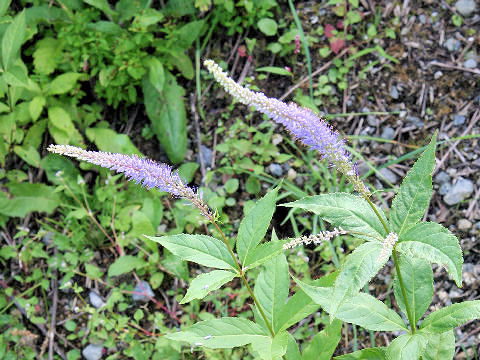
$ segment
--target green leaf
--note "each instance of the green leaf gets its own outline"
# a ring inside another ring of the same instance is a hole
[[[11,3],[11,0],[2,0],[0,3],[0,16],[3,16],[8,9]]]
[[[453,359],[455,352],[455,337],[454,332],[455,331],[451,330],[440,334],[428,334],[428,341],[424,352],[422,355],[422,360],[436,360]]]
[[[227,269],[236,271],[237,269],[230,254],[226,245],[220,240],[209,236],[203,235],[179,234],[180,235],[175,235],[159,237],[154,237],[146,236],[151,240],[159,243],[170,251],[184,260],[194,262],[209,267],[221,269]]]
[[[194,162],[185,162],[177,169],[179,176],[183,179],[188,182],[190,182],[193,180],[194,176],[200,165],[198,163]]]
[[[35,122],[39,117],[45,105],[46,101],[45,97],[41,96],[36,96],[30,101],[29,106],[29,111],[33,121]]]
[[[252,251],[248,255],[246,259],[246,263],[248,263],[248,266],[244,266],[244,270],[253,269],[264,263],[270,259],[278,255],[283,252],[283,244],[279,241],[271,241],[269,242],[260,244]]]
[[[75,128],[69,114],[62,108],[58,107],[48,107],[48,119],[49,117],[48,125],[49,131],[52,136],[57,144],[69,144],[75,132]]]
[[[190,285],[184,298],[180,302],[180,304],[184,304],[189,302],[195,299],[203,299],[206,295],[212,291],[219,289],[221,286],[230,281],[237,276],[235,273],[229,271],[221,270],[215,270],[210,272],[202,274],[193,279]]]
[[[301,360],[301,356],[299,348],[297,343],[295,339],[291,334],[290,332],[287,332],[288,336],[288,340],[286,353],[285,355],[288,360]]]
[[[444,265],[450,275],[455,281],[458,287],[462,287],[462,266],[463,262],[462,251],[456,237],[447,229],[438,223],[423,222],[416,225],[403,234],[400,238],[396,246],[396,250],[410,257],[421,258],[433,263]]]
[[[51,213],[60,205],[61,199],[58,193],[56,193],[54,187],[49,187],[43,184],[23,183],[13,183],[8,186],[9,193],[0,190],[0,214],[1,214],[13,217],[25,217],[28,213],[33,211]]]
[[[48,75],[54,72],[58,64],[62,49],[62,46],[60,41],[56,39],[47,37],[40,40],[35,44],[36,49],[33,53],[33,62],[36,72],[43,75]]]
[[[125,255],[118,258],[115,262],[111,264],[108,270],[108,277],[118,276],[129,272],[135,269],[143,268],[147,264],[144,260],[138,257],[129,255]]]
[[[259,340],[255,340],[252,344],[253,350],[257,352],[261,359],[266,360],[279,359],[286,354],[289,337],[289,333],[283,332],[277,333],[273,339],[271,337],[263,338]]]
[[[424,335],[418,334],[410,335],[412,334],[405,334],[396,338],[392,341],[387,349],[386,355],[388,360],[410,360],[419,359],[423,352],[425,348],[427,339]]]
[[[153,85],[158,92],[162,92],[163,90],[164,85],[165,81],[165,74],[163,66],[161,62],[156,58],[152,57],[153,58],[149,58],[148,65],[149,70],[148,74],[148,78],[149,82]]]
[[[428,308],[432,300],[433,294],[433,272],[430,263],[422,259],[414,258],[409,258],[405,256],[400,256],[398,265],[399,265],[408,301],[415,323],[410,325],[415,326]],[[394,292],[397,303],[400,308],[405,315],[407,314],[404,298],[402,293],[397,274],[394,281]]]
[[[173,52],[169,54],[171,58],[170,61],[173,65],[174,64],[181,73],[183,77],[190,80],[193,79],[194,75],[194,71],[193,64],[190,58],[185,53],[181,52]]]
[[[318,215],[335,227],[340,227],[346,230],[362,233],[360,236],[356,234],[356,236],[369,240],[373,237],[380,239],[385,238],[387,234],[382,224],[369,204],[361,197],[346,193],[333,193],[331,194],[326,194],[306,197],[297,201],[281,205],[286,207],[300,208],[314,213]],[[376,207],[377,210],[388,226],[386,218],[382,210]]]
[[[276,34],[277,32],[278,26],[275,20],[267,18],[262,18],[264,19],[260,19],[257,23],[258,28],[266,35],[268,36],[272,36]]]
[[[117,134],[114,130],[107,128],[89,128],[86,130],[86,134],[89,140],[95,143],[99,150],[107,152],[127,154],[128,155],[135,154],[140,155],[140,152],[131,141],[129,136],[125,134]]]
[[[195,21],[190,22],[176,30],[171,35],[174,45],[182,50],[186,50],[191,47],[196,38],[200,36],[200,33],[205,23],[204,19],[203,20]]]
[[[432,173],[435,167],[436,133],[424,152],[407,174],[402,183],[398,192],[393,200],[390,215],[390,221],[392,225],[392,229],[400,236],[407,230],[421,220],[428,207],[432,193]]]
[[[49,95],[55,95],[64,94],[68,92],[73,89],[76,84],[78,80],[83,74],[73,72],[69,72],[60,75],[55,78],[48,86],[46,94]]]
[[[165,150],[170,160],[174,163],[179,163],[183,161],[186,151],[187,144],[186,123],[186,116],[185,107],[183,99],[184,89],[178,85],[175,79],[170,73],[166,72],[165,81],[162,92],[158,92],[155,87],[148,79],[144,78],[142,84],[147,115],[152,122],[153,129],[158,139]]]
[[[465,323],[468,321],[480,318],[480,300],[475,300],[473,301],[467,301],[460,303],[458,303],[445,307],[430,314],[426,317],[420,326],[421,332],[438,333],[443,333],[453,329],[460,325]]]
[[[3,67],[5,71],[9,69],[12,66],[19,55],[19,51],[25,39],[26,31],[25,10],[24,10],[16,16],[6,29],[2,39],[2,59]]]
[[[382,250],[382,244],[375,242],[366,242],[355,249],[352,253],[347,256],[334,285],[329,312],[332,317],[337,317],[336,312],[339,307],[347,300],[354,295],[377,274],[387,260],[379,261],[379,256]]]
[[[115,11],[111,9],[110,5],[107,0],[84,0],[82,1],[102,11],[110,20],[116,16],[119,14]]]
[[[278,188],[271,190],[250,209],[242,220],[239,227],[236,245],[238,254],[241,264],[245,267],[250,264],[246,261],[250,251],[253,251],[264,237],[267,231],[275,209],[276,199]]]
[[[255,69],[258,72],[266,72],[275,74],[279,75],[288,76],[293,76],[292,72],[289,71],[284,68],[271,66],[266,66],[268,67],[262,67]]]
[[[334,360],[386,360],[386,347],[376,347],[374,348],[370,348],[361,350],[351,353],[335,357]]]
[[[276,333],[278,329],[278,319],[280,311],[284,306],[288,296],[289,290],[289,281],[288,264],[284,254],[281,254],[266,262],[264,268],[259,274],[255,283],[254,291],[255,295],[269,322]]]
[[[193,325],[186,330],[174,333],[167,334],[165,337],[171,340],[178,341],[183,341],[196,346],[201,346],[214,349],[221,348],[230,348],[247,345],[253,342],[270,339],[270,337],[260,326],[249,320],[242,318],[236,318],[224,317],[224,318],[202,321]]]
[[[30,146],[17,146],[17,144],[14,148],[14,152],[28,164],[34,167],[39,167],[41,158],[40,155],[36,149]]]
[[[301,359],[304,360],[330,360],[341,338],[342,321],[335,319],[332,323],[328,324],[323,330],[315,335],[312,339],[311,343],[307,346],[303,352]]]
[[[21,66],[14,65],[9,68],[9,71],[4,72],[2,77],[5,82],[9,85],[16,87],[20,87],[29,88],[29,80],[27,71],[25,67]]]

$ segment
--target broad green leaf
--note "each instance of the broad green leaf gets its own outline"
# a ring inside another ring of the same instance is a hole
[[[156,24],[164,18],[164,14],[161,12],[155,9],[149,8],[147,8],[139,14],[134,18],[132,28],[137,29],[145,30],[148,26]]]
[[[46,101],[45,97],[41,96],[36,96],[30,101],[29,106],[29,111],[33,121],[35,122],[39,117],[45,105]]]
[[[361,350],[351,353],[335,357],[334,360],[386,360],[386,347],[377,347],[375,348],[370,348]]]
[[[64,73],[56,77],[48,86],[46,94],[49,95],[57,95],[64,94],[73,89],[76,84],[78,80],[83,74],[72,72],[67,72],[69,73]]]
[[[250,209],[240,223],[236,244],[237,251],[240,259],[241,264],[245,267],[249,265],[246,261],[247,257],[249,257],[249,252],[253,251],[264,237],[267,231],[275,209],[276,199],[278,188],[271,190]]]
[[[184,298],[180,302],[180,304],[188,303],[194,299],[203,299],[206,295],[212,291],[219,289],[221,286],[230,281],[238,275],[230,271],[220,270],[215,270],[210,272],[202,274],[193,279],[190,285]]]
[[[40,40],[35,44],[36,49],[33,53],[33,62],[36,72],[44,75],[48,75],[54,72],[57,66],[58,62],[61,57],[62,45],[61,41],[56,39],[47,37]]]
[[[40,155],[36,149],[30,146],[20,146],[16,145],[15,147],[14,145],[14,152],[28,164],[34,167],[39,167],[41,158]]]
[[[406,326],[398,314],[394,311],[388,308],[384,303],[370,295],[365,293],[359,293],[342,304],[338,310],[336,316],[340,320],[358,325],[370,330],[382,331],[407,330]],[[333,287],[321,287],[309,285],[299,280],[294,278],[295,281],[305,293],[309,296],[327,312],[329,311],[333,291]]]
[[[0,16],[3,16],[9,7],[11,3],[11,0],[3,0],[1,1],[0,2]]]
[[[142,84],[146,109],[147,114],[152,123],[153,129],[158,139],[165,150],[170,160],[174,163],[178,163],[183,161],[186,151],[187,142],[186,127],[186,115],[184,101],[183,102],[184,89],[178,85],[174,77],[169,73],[165,71],[165,81],[162,92],[158,92],[154,85],[148,79],[144,78]]]
[[[254,292],[257,299],[266,316],[268,321],[276,333],[278,327],[278,319],[280,311],[284,306],[288,296],[289,290],[289,281],[288,264],[284,254],[280,254],[265,263],[264,268],[259,274],[255,283]]]
[[[2,77],[5,82],[9,85],[15,87],[20,87],[29,88],[29,80],[27,70],[25,67],[16,65],[11,65],[8,71],[4,72]]]
[[[129,272],[135,269],[143,268],[147,264],[144,260],[136,256],[126,255],[122,255],[124,256],[119,257],[115,262],[111,264],[108,270],[108,276],[110,277],[114,276],[118,276]]]
[[[267,18],[262,18],[264,19],[260,19],[257,23],[258,28],[266,35],[268,36],[272,36],[276,34],[277,32],[278,26],[275,20]]]
[[[176,46],[183,50],[186,50],[191,47],[196,38],[199,36],[203,26],[204,26],[205,22],[203,19],[198,21],[194,21],[190,22],[183,26],[173,31],[171,35],[175,45]]]
[[[328,324],[323,330],[315,335],[312,339],[310,343],[305,349],[302,354],[301,360],[330,360],[341,338],[342,321],[335,319],[332,323]]]
[[[111,20],[116,16],[119,14],[111,8],[110,5],[107,0],[84,0],[82,1],[100,10],[106,15],[109,20]]]
[[[421,332],[438,333],[443,333],[453,329],[460,325],[465,323],[468,321],[480,318],[480,300],[475,300],[473,301],[467,301],[460,303],[458,303],[445,307],[430,314],[426,317],[420,326]]]
[[[48,128],[50,133],[54,139],[57,144],[69,144],[75,132],[75,128],[69,114],[62,108],[58,107],[48,107],[48,119],[49,117]]]
[[[422,360],[436,360],[453,359],[455,352],[455,337],[454,332],[455,331],[451,330],[440,334],[428,334],[428,341],[424,352],[422,355]]]
[[[174,64],[181,73],[183,77],[190,80],[193,79],[194,75],[194,71],[193,64],[191,60],[185,53],[181,52],[173,52],[169,54],[171,58],[170,61],[173,65]]]
[[[202,346],[208,348],[230,348],[247,345],[253,342],[270,339],[270,337],[260,326],[249,320],[242,318],[236,318],[224,317],[224,318],[202,321],[193,325],[186,330],[168,334],[164,337],[176,341],[183,341],[191,344],[195,346]]]
[[[163,90],[164,85],[165,81],[165,74],[163,66],[161,62],[156,58],[152,57],[153,58],[150,58],[147,64],[149,69],[148,76],[149,81],[155,88],[158,92],[162,92]]]
[[[390,215],[390,221],[392,225],[392,230],[401,235],[407,230],[421,220],[428,207],[432,193],[432,173],[435,167],[436,133],[424,152],[407,174],[402,183],[398,192],[393,200]]]
[[[261,359],[265,360],[269,360],[276,359],[280,360],[282,356],[286,354],[289,336],[289,335],[286,331],[277,333],[273,339],[271,337],[265,338],[252,342],[252,346],[253,350],[257,352]]]
[[[293,74],[292,72],[285,69],[285,68],[270,66],[266,66],[268,67],[262,67],[255,69],[255,71],[260,72],[266,72],[275,74],[279,75],[288,76],[293,76]]]
[[[340,227],[346,230],[360,233],[355,235],[370,241],[373,237],[379,239],[385,238],[387,234],[382,224],[369,204],[361,197],[345,193],[333,193],[331,194],[326,194],[306,197],[291,203],[281,204],[284,206],[303,209],[315,213],[335,227]],[[376,207],[377,210],[388,226],[386,218],[382,210]]]
[[[116,153],[120,153],[129,155],[134,154],[140,155],[140,152],[135,146],[130,139],[128,135],[124,134],[117,134],[114,130],[107,128],[88,128],[86,131],[86,135],[90,141],[94,142],[98,149],[102,151]]]
[[[288,360],[301,360],[301,356],[299,348],[297,343],[295,339],[291,334],[290,332],[287,332],[288,336],[288,340],[286,353],[285,355]]]
[[[337,317],[336,313],[338,308],[347,300],[358,293],[378,272],[383,266],[387,259],[379,260],[382,249],[382,244],[377,242],[366,242],[356,248],[352,253],[347,256],[334,285],[329,312],[332,317]]]
[[[23,42],[24,42],[26,33],[25,10],[16,15],[12,22],[11,22],[6,29],[2,39],[2,61],[4,70],[8,70],[12,66],[19,55],[19,51]]]
[[[100,33],[107,35],[120,37],[125,30],[120,26],[117,24],[110,21],[97,21],[99,22],[89,23],[87,26],[88,28]]]
[[[243,268],[246,270],[255,268],[283,252],[283,244],[279,241],[271,241],[269,242],[260,244],[249,253],[246,259],[245,263],[249,264]]]
[[[180,234],[178,235],[174,235],[159,237],[154,237],[146,236],[151,240],[159,243],[170,251],[184,260],[194,262],[209,267],[221,269],[230,269],[236,271],[237,269],[230,254],[226,245],[221,240],[205,235]]]
[[[433,272],[430,263],[423,259],[411,258],[401,255],[399,258],[399,265],[402,278],[405,288],[407,299],[415,323],[410,326],[415,326],[428,308],[432,300],[433,294]],[[394,281],[394,292],[397,303],[400,308],[405,315],[407,314],[404,297],[402,293],[397,274]]]
[[[396,250],[406,255],[406,256],[424,259],[432,263],[436,263],[445,266],[449,274],[455,281],[458,287],[462,287],[462,266],[463,262],[462,251],[456,237],[447,229],[438,223],[423,222],[416,225],[403,234],[400,238],[396,246]]]
[[[4,191],[0,191],[0,214],[1,214],[13,217],[25,217],[28,213],[33,211],[51,213],[60,205],[61,201],[59,194],[55,192],[55,188],[47,186],[43,184],[21,183],[13,183],[8,185],[8,193]]]
[[[0,113],[10,112],[10,110],[9,106],[8,106],[2,102],[0,102]]]
[[[34,149],[38,149],[43,139],[43,135],[45,131],[47,124],[47,120],[45,119],[41,119],[43,120],[38,121],[31,126],[28,130],[23,142],[23,146],[28,148],[29,147],[33,147]]]
[[[386,356],[388,360],[418,360],[424,351],[427,341],[427,337],[423,335],[419,334],[404,334],[394,339],[390,344],[386,352]]]

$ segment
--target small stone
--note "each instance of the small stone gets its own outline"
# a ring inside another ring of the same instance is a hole
[[[454,288],[452,288],[449,293],[449,297],[452,298],[457,298],[462,296],[463,294],[464,293],[459,290]]]
[[[142,302],[146,302],[150,299],[149,298],[154,296],[154,294],[148,282],[144,281],[141,281],[141,284],[137,284],[134,289],[134,294],[132,294],[132,297],[134,301]],[[146,291],[146,295],[144,294]]]
[[[105,305],[105,303],[98,294],[94,291],[90,291],[89,296],[90,304],[97,309]]]
[[[398,180],[398,176],[389,169],[387,168],[383,168],[379,170],[379,173],[385,177],[390,183],[395,184]],[[377,174],[376,173],[377,178],[381,180],[383,180],[383,178]]]
[[[377,121],[375,116],[373,115],[367,115],[367,122],[369,126],[376,127],[377,125]]]
[[[454,205],[459,203],[472,195],[474,189],[474,185],[472,181],[464,178],[459,178],[456,183],[452,186],[451,190],[444,196],[443,200],[449,205]]]
[[[304,184],[304,180],[303,176],[297,176],[294,181],[297,186],[302,186]]]
[[[282,135],[278,134],[275,134],[273,135],[271,140],[273,145],[277,145],[280,144],[283,140],[283,139]]]
[[[98,360],[102,358],[103,352],[104,347],[100,344],[90,344],[84,348],[82,352],[83,357],[87,360]]]
[[[462,115],[458,115],[458,114],[454,116],[454,125],[459,126],[459,125],[463,125],[465,123],[466,119],[466,117]]]
[[[434,79],[437,80],[443,76],[443,72],[441,71],[436,71],[434,74]]]
[[[442,197],[443,196],[450,192],[452,187],[452,185],[448,182],[446,182],[441,185],[439,189],[439,193]]]
[[[444,42],[443,46],[449,51],[452,52],[456,51],[460,48],[461,44],[459,40],[453,38],[449,38]]]
[[[397,99],[399,98],[399,93],[397,87],[394,85],[392,85],[390,89],[390,92],[389,93],[391,98],[396,100]]]
[[[445,183],[450,181],[450,177],[446,172],[442,170],[435,176],[434,181],[436,183],[440,185],[444,184]]]
[[[268,168],[271,175],[278,177],[281,177],[283,173],[283,171],[282,166],[276,163],[271,163]]]
[[[296,179],[297,175],[297,172],[292,168],[291,168],[288,170],[287,177],[289,180],[293,180]]]
[[[423,122],[419,117],[415,116],[407,116],[407,121],[409,121],[413,125],[417,127],[423,127]]]
[[[474,59],[469,59],[465,61],[463,65],[464,65],[465,68],[469,69],[473,69],[477,67],[477,61]]]
[[[387,128],[386,126],[382,132],[381,137],[381,138],[389,140],[393,140],[395,136],[395,130],[391,127],[387,126]]]
[[[467,231],[472,227],[472,223],[467,219],[460,219],[457,224],[458,229],[461,231]]]
[[[283,163],[282,166],[283,170],[287,172],[289,171],[291,167],[289,163],[287,162]]]
[[[470,16],[475,10],[476,9],[476,5],[474,0],[458,0],[455,4],[455,9],[462,15],[466,17]]]
[[[420,14],[418,18],[419,18],[420,23],[425,24],[426,24],[426,16],[424,14]]]
[[[201,145],[201,151],[205,167],[209,167],[211,165],[213,156],[213,152],[211,149],[204,145]],[[201,164],[200,163],[200,157],[198,153],[197,155],[197,163]]]

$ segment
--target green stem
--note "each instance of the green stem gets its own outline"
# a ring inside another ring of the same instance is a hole
[[[394,246],[392,253],[396,271],[398,277],[399,283],[407,312],[408,320],[409,320],[412,334],[415,334],[416,329],[416,325],[407,299],[406,291],[402,276],[400,270],[397,251],[396,251]],[[382,224],[387,234],[391,232],[390,231],[387,225],[382,217],[370,199],[366,196],[363,197],[369,204]]]

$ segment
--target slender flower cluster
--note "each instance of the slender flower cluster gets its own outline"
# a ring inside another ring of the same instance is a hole
[[[293,248],[297,246],[304,245],[308,245],[312,243],[318,245],[322,244],[323,242],[331,239],[336,236],[341,235],[345,235],[347,232],[340,227],[338,229],[336,228],[332,231],[324,231],[317,234],[313,234],[308,236],[302,236],[291,241],[283,245],[283,249],[285,250]]]
[[[398,240],[398,236],[396,233],[390,232],[386,237],[383,242],[383,246],[380,254],[377,260],[380,264],[386,261],[390,256],[394,246]]]
[[[242,103],[254,107],[259,111],[267,115],[274,121],[282,125],[296,138],[305,145],[321,153],[322,157],[326,159],[345,175],[350,182],[354,185],[355,190],[367,196],[369,195],[368,191],[359,177],[351,160],[351,155],[346,151],[344,141],[325,121],[310,110],[306,108],[302,108],[293,103],[286,104],[276,99],[267,97],[262,93],[252,91],[239,85],[232,79],[212,60],[207,60],[203,63],[213,75],[216,81],[220,83],[225,89],[230,94]]]
[[[163,191],[167,192],[176,197],[185,199],[189,201],[201,211],[202,215],[212,221],[214,216],[202,199],[200,193],[189,187],[176,171],[173,171],[171,167],[146,158],[141,158],[135,155],[131,156],[115,153],[87,151],[80,148],[68,145],[50,145],[47,149],[51,152],[72,157],[122,173],[129,179],[141,184],[148,189],[151,188],[157,188]]]

